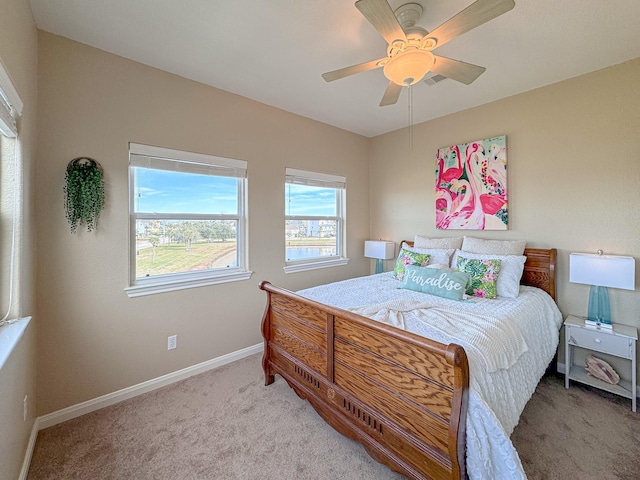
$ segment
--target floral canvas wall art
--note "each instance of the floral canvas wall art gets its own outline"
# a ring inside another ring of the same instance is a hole
[[[506,136],[500,136],[439,149],[437,153],[436,176],[436,229],[506,230],[508,222],[507,181],[507,159]]]

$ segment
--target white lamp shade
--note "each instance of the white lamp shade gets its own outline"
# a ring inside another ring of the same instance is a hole
[[[364,256],[368,258],[381,259],[390,259],[394,257],[395,251],[395,242],[384,241],[380,240],[381,241],[365,241],[365,249]]]
[[[570,253],[570,282],[586,284],[590,285],[631,290],[635,290],[635,259],[632,257],[608,255],[601,255],[577,253]]]

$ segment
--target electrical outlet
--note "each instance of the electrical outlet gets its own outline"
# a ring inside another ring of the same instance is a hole
[[[27,420],[28,412],[28,395],[25,395],[23,402],[23,421],[25,421]]]
[[[173,335],[168,337],[168,350],[171,350],[177,348],[177,335]]]

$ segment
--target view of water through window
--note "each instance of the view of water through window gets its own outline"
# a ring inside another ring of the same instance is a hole
[[[287,261],[293,261],[306,259],[313,258],[317,258],[331,256],[336,256],[336,250],[335,246],[331,247],[293,247],[287,246],[286,251],[286,255]]]

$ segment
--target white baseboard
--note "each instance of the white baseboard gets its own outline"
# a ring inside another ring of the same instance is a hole
[[[30,465],[32,456],[35,446],[39,429],[39,418],[37,417],[34,421],[31,432],[26,451],[21,470],[18,479],[21,480],[26,480],[28,475]]]
[[[124,389],[89,400],[37,418],[38,429],[40,430],[100,409],[139,395],[162,387],[232,362],[253,354],[263,352],[263,343],[256,345],[209,360],[141,383]]]

